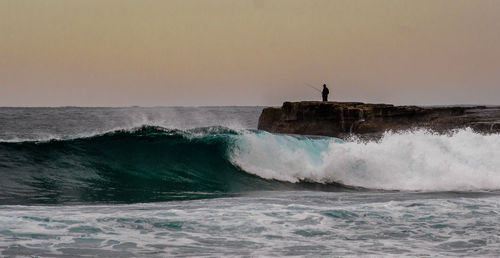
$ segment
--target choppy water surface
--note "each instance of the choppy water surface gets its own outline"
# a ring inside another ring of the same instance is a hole
[[[309,256],[332,255],[402,255],[423,256],[427,255],[454,256],[500,256],[500,244],[499,195],[491,193],[394,193],[280,192],[256,192],[242,197],[125,205],[56,206],[4,206],[0,208],[1,231],[0,240],[3,255],[23,254],[32,256],[73,255],[117,256],[122,257],[146,256],[237,255],[276,256],[299,255]]]
[[[220,108],[0,108],[0,255],[5,256],[73,257],[78,256],[119,257],[210,256],[328,256],[332,255],[377,256],[500,256],[500,194],[500,135],[479,135],[471,130],[462,130],[446,135],[436,135],[426,131],[416,131],[396,134],[388,133],[378,142],[344,141],[334,138],[268,134],[255,129],[261,107]]]

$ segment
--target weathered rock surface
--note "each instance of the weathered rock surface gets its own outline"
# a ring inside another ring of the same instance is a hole
[[[399,131],[417,128],[426,128],[441,133],[456,129],[469,127],[476,131],[484,133],[500,133],[500,107],[475,106],[471,107],[428,107],[406,106],[396,106],[388,104],[368,104],[357,102],[332,102],[305,101],[301,102],[285,102],[281,108],[265,108],[259,119],[258,129],[274,133],[283,133],[309,135],[319,135],[345,138],[353,134],[365,138],[379,138],[386,130]]]

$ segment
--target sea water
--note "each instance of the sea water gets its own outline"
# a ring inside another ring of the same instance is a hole
[[[423,130],[386,134],[377,141],[272,134],[255,129],[262,107],[222,107],[90,108],[65,107],[61,108],[0,108],[0,256],[74,257],[78,256],[121,257],[210,256],[500,256],[500,134],[484,135],[465,129],[439,135]]]

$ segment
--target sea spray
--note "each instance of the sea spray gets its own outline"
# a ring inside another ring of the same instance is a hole
[[[500,134],[483,135],[476,133],[469,129],[462,129],[446,135],[435,134],[425,130],[420,130],[397,133],[388,132],[378,141],[368,141],[352,140],[343,142],[337,139],[325,137],[312,138],[299,136],[277,135],[266,133],[246,133],[244,137],[239,138],[238,147],[233,151],[232,161],[246,171],[264,178],[294,182],[304,181],[322,183],[341,183],[346,185],[371,189],[425,191],[440,191],[495,190],[500,189]]]

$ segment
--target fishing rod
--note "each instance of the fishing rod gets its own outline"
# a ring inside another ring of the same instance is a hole
[[[321,90],[307,83],[304,83],[305,85],[313,89],[314,89],[319,92],[323,92]]]

